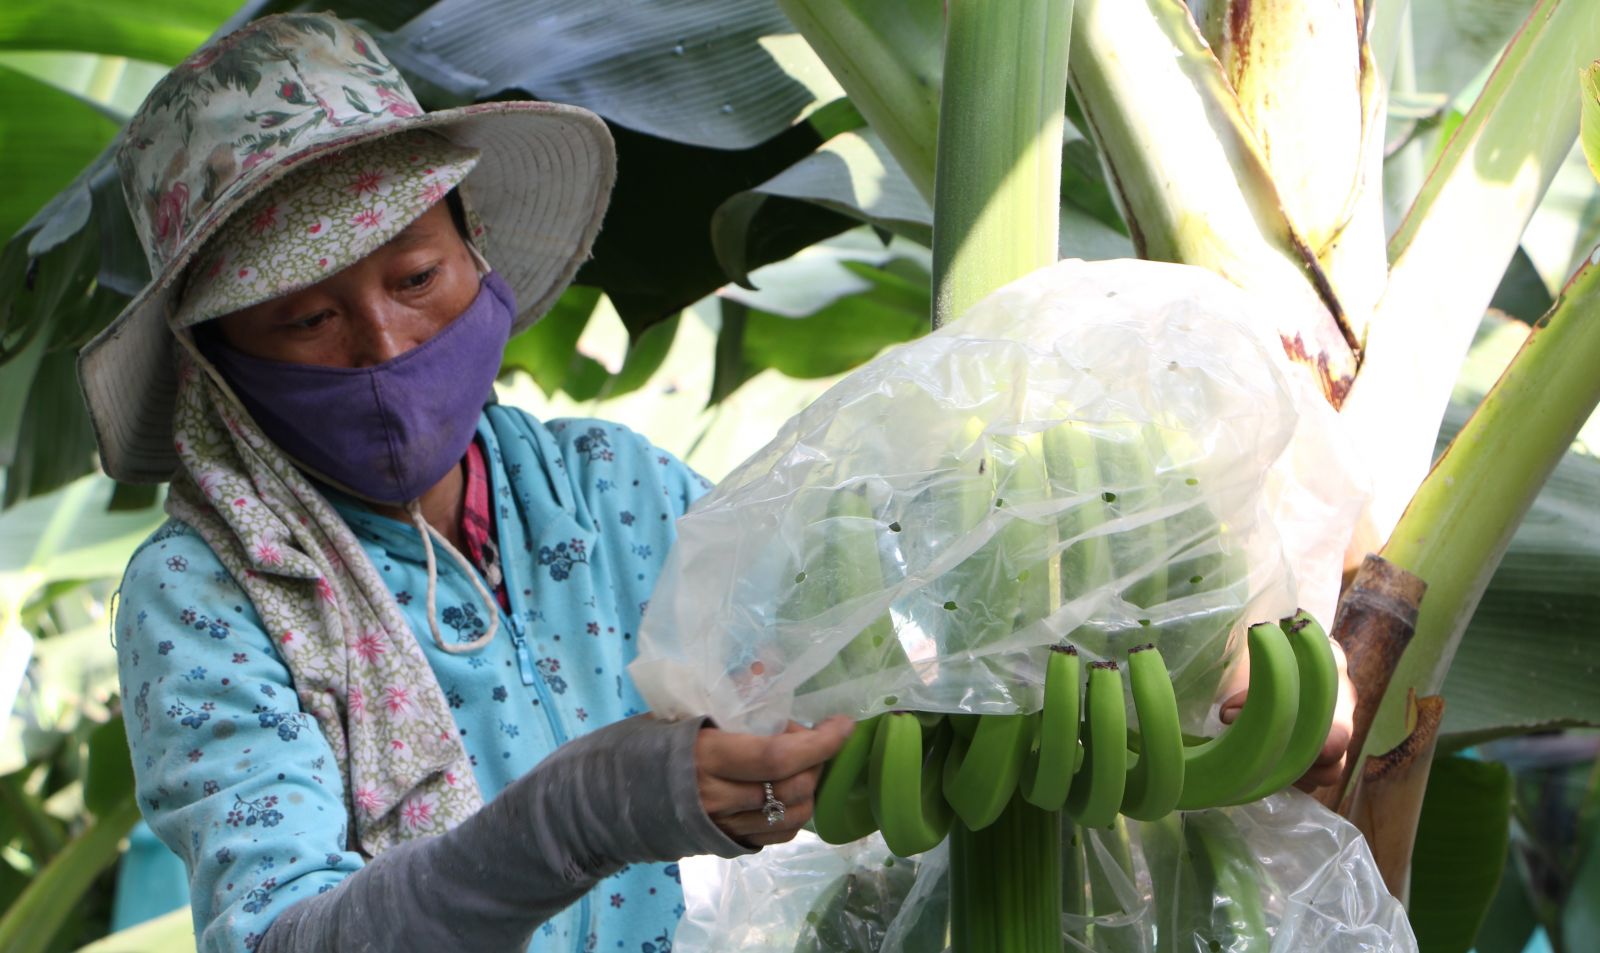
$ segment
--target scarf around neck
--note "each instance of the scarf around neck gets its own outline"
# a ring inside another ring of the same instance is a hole
[[[196,530],[250,597],[271,641],[288,667],[301,705],[316,721],[338,761],[351,827],[349,845],[370,857],[405,840],[445,832],[475,812],[484,802],[442,689],[394,597],[347,524],[305,475],[262,433],[232,393],[203,365],[188,334],[180,334],[174,436],[181,464],[166,503],[168,513]]]

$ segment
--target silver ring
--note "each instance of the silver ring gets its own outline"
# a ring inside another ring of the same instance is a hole
[[[765,801],[762,808],[768,826],[774,826],[784,818],[785,812],[785,806],[782,801],[776,798],[772,782],[763,782]]]

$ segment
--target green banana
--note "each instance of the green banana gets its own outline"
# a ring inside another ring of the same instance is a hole
[[[1185,766],[1183,737],[1171,677],[1160,654],[1153,645],[1143,645],[1129,651],[1129,677],[1141,738],[1140,752],[1129,768],[1120,812],[1137,820],[1153,820],[1164,816],[1174,809],[1183,790]]]
[[[1185,815],[1185,833],[1191,856],[1199,867],[1202,893],[1211,895],[1211,916],[1198,945],[1202,949],[1227,950],[1231,953],[1269,953],[1273,937],[1268,933],[1262,896],[1272,890],[1269,874],[1254,857],[1230,818],[1218,810]]]
[[[1013,715],[982,715],[970,741],[958,737],[944,766],[943,797],[969,830],[978,831],[993,823],[1005,808],[1017,788],[1032,741],[1032,720],[1029,716]]]
[[[1110,561],[1108,537],[1093,532],[1106,520],[1107,504],[1102,497],[1100,485],[1101,479],[1093,435],[1069,420],[1042,433],[1043,452],[1053,495],[1077,499],[1057,517],[1058,538],[1064,546],[1059,562],[1060,599],[1064,604],[1096,588],[1109,578]]]
[[[1176,806],[1180,810],[1195,810],[1222,805],[1261,782],[1283,755],[1295,723],[1298,706],[1299,678],[1294,651],[1285,632],[1276,624],[1264,623],[1251,626],[1248,632],[1249,695],[1236,720],[1215,737],[1184,750],[1185,765],[1183,791]]]
[[[1057,645],[1050,648],[1047,662],[1044,691],[1044,704],[1039,716],[1035,742],[1025,762],[1020,784],[1023,798],[1038,808],[1049,811],[1059,811],[1065,803],[1077,765],[1081,683],[1080,659],[1074,647]]]
[[[890,851],[908,857],[935,847],[947,834],[954,816],[940,794],[940,779],[954,733],[942,718],[925,746],[923,725],[916,713],[895,711],[885,714],[877,727],[867,770],[871,809]]]
[[[1275,793],[1300,778],[1315,762],[1328,736],[1338,699],[1339,679],[1336,659],[1329,639],[1323,629],[1307,612],[1301,611],[1280,621],[1280,626],[1287,635],[1294,652],[1299,676],[1299,705],[1293,728],[1284,753],[1268,775],[1246,793],[1233,799],[1230,803],[1247,803]]]
[[[1130,577],[1122,595],[1126,601],[1142,609],[1155,608],[1168,600],[1168,572],[1165,554],[1168,544],[1168,530],[1164,520],[1152,518],[1147,510],[1162,502],[1161,490],[1153,456],[1161,451],[1160,437],[1150,426],[1130,425],[1131,430],[1125,439],[1108,441],[1101,456],[1110,462],[1110,467],[1102,465],[1102,477],[1110,484],[1124,486],[1110,503],[1111,512],[1139,517],[1143,522],[1113,535],[1111,539],[1112,558],[1118,577]],[[1153,562],[1146,571],[1140,572],[1142,566]]]
[[[1086,695],[1084,727],[1085,753],[1083,763],[1074,778],[1064,809],[1082,827],[1106,827],[1113,823],[1122,803],[1127,771],[1127,728],[1122,675],[1115,661],[1104,661],[1091,664]]]
[[[815,564],[799,572],[793,593],[782,609],[779,617],[795,620],[812,619],[836,604],[883,590],[884,576],[878,550],[876,526],[871,506],[858,487],[845,487],[830,494],[826,513],[829,535],[823,540]],[[819,671],[799,687],[802,694],[823,690],[910,663],[894,632],[892,621],[887,613],[867,625]]]
[[[878,715],[857,723],[846,743],[825,767],[814,798],[813,825],[820,838],[831,844],[845,844],[869,835],[879,827],[872,813],[868,775],[868,763],[871,756],[879,723],[884,716]]]
[[[996,571],[1008,570],[1014,578],[1015,610],[1012,631],[1023,629],[1051,615],[1057,607],[1059,581],[1053,574],[1059,571],[1059,561],[1055,558],[1056,522],[1036,515],[1031,518],[1014,515],[999,534],[1001,560]],[[1010,448],[1009,461],[1001,462],[997,504],[1006,509],[1035,508],[1051,495],[1043,438],[1037,433],[995,442]]]

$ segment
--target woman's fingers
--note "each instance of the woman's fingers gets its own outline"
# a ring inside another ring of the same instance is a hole
[[[738,813],[714,819],[715,824],[731,837],[747,842],[754,842],[756,837],[764,835],[785,835],[786,841],[812,817],[813,804],[810,800],[794,805],[786,805],[782,818],[769,825],[764,812],[756,811]]]
[[[706,813],[714,818],[745,812],[761,811],[766,801],[765,789],[759,782],[735,781],[702,774],[700,780],[702,803]],[[820,776],[820,768],[814,768],[793,777],[773,780],[773,796],[787,807],[811,800]]]
[[[766,736],[731,733],[712,728],[702,730],[695,746],[696,764],[702,774],[731,781],[762,782],[788,778],[823,764],[841,748],[853,728],[853,722],[847,717],[839,716],[825,721],[810,729],[794,726],[780,735]]]
[[[703,810],[727,831],[724,820],[746,814],[758,820],[764,830],[773,830],[765,825],[766,783],[772,783],[774,798],[784,804],[786,826],[797,826],[810,816],[810,803],[820,777],[822,764],[842,747],[854,725],[849,718],[833,718],[809,729],[792,722],[782,734],[771,736],[744,735],[708,728],[701,730],[694,751]],[[788,825],[798,813],[803,819]]]

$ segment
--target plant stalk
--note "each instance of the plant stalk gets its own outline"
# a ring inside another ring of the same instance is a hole
[[[1427,582],[1413,640],[1402,657],[1362,753],[1365,757],[1389,750],[1407,736],[1404,701],[1412,689],[1419,696],[1438,694],[1467,624],[1526,511],[1600,399],[1600,263],[1600,248],[1568,283],[1549,312],[1536,325],[1515,358],[1431,470],[1400,519],[1381,555]]]
[[[949,0],[934,186],[934,328],[964,312],[969,306],[998,287],[1057,260],[1062,138],[1073,0],[1029,0],[1013,3]],[[996,823],[975,833],[957,821],[951,833],[952,953],[1059,953],[1062,947],[1061,817],[1032,807],[1016,795]]]
[[[1070,79],[1078,102],[1102,155],[1140,257],[1206,267],[1243,288],[1272,300],[1277,317],[1275,330],[1291,359],[1310,368],[1328,401],[1338,407],[1354,379],[1357,359],[1335,297],[1311,249],[1292,229],[1262,152],[1220,63],[1205,42],[1182,0],[1076,0],[1074,5]]]
[[[1582,0],[1540,0],[1507,48],[1479,96],[1446,145],[1389,244],[1390,278],[1366,336],[1362,368],[1343,410],[1360,459],[1380,462],[1354,560],[1387,539],[1430,468],[1438,428],[1458,374],[1485,311],[1527,224],[1577,136],[1580,107],[1579,69],[1596,57],[1594,38],[1600,35],[1600,5]]]
[[[971,831],[957,819],[950,832],[952,953],[1060,953],[1062,946],[1062,888],[1061,813],[1038,810],[1017,795],[995,823],[979,831]]]
[[[1037,0],[1014,4],[987,3],[980,0],[954,0],[949,4],[935,172],[933,267],[935,328],[959,316],[987,293],[1057,259],[1061,153],[1072,8],[1072,0]]]
[[[778,5],[817,54],[923,196],[931,204],[934,190],[935,140],[938,122],[940,87],[939,36],[942,25],[940,0],[909,0],[888,4],[865,0],[778,0]]]

